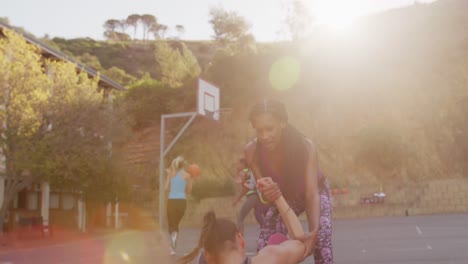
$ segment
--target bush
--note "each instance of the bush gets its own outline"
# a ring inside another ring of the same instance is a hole
[[[361,130],[356,142],[360,145],[355,156],[357,162],[374,173],[378,179],[385,182],[387,176],[399,170],[407,165],[405,162],[410,156],[409,151],[400,134],[399,134],[390,125],[371,125]],[[395,180],[391,178],[389,180]]]
[[[226,178],[219,180],[212,179],[208,178],[201,178],[194,182],[192,193],[193,197],[197,200],[200,200],[205,198],[220,197],[230,196],[234,195],[235,191],[234,183],[230,179]]]

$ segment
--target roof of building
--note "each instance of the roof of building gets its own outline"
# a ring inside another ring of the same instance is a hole
[[[98,75],[98,71],[70,57],[42,42],[33,36],[27,33],[21,33],[13,27],[9,25],[4,23],[0,19],[0,37],[4,36],[3,31],[4,28],[11,30],[13,30],[18,33],[29,43],[36,46],[40,49],[42,56],[58,60],[68,61],[74,63],[78,69],[83,70],[88,73],[89,76],[95,77]],[[115,90],[125,91],[126,89],[125,87],[106,76],[102,74],[99,74],[99,86],[106,88],[117,89]]]

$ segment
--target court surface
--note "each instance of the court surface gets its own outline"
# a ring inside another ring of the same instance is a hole
[[[468,264],[468,214],[395,217],[348,220],[335,220],[333,224],[333,247],[336,264],[353,263],[394,263],[409,264],[424,263],[443,264],[447,263],[458,264]],[[0,252],[0,264],[51,263],[77,263],[104,264],[119,263],[174,263],[174,258],[167,256],[168,245],[161,236],[153,232],[126,232],[121,234],[73,242],[52,246],[5,252]],[[199,229],[193,228],[186,228],[181,230],[179,244],[177,250],[179,254],[187,253],[198,241]],[[255,255],[258,229],[255,225],[245,225],[248,255]],[[302,263],[314,263],[312,257]]]

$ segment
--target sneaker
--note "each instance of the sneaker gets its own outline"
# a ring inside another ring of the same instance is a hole
[[[173,255],[171,256],[176,255],[176,253],[173,247],[170,248],[170,254]]]
[[[171,237],[171,246],[174,250],[176,247],[177,241],[177,237],[178,233],[176,232],[172,232]]]

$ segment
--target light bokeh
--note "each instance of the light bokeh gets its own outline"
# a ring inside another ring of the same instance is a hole
[[[269,76],[270,83],[273,88],[277,90],[287,90],[293,87],[297,82],[299,78],[300,74],[300,66],[299,61],[295,58],[291,56],[284,56],[273,63],[270,69]]]

